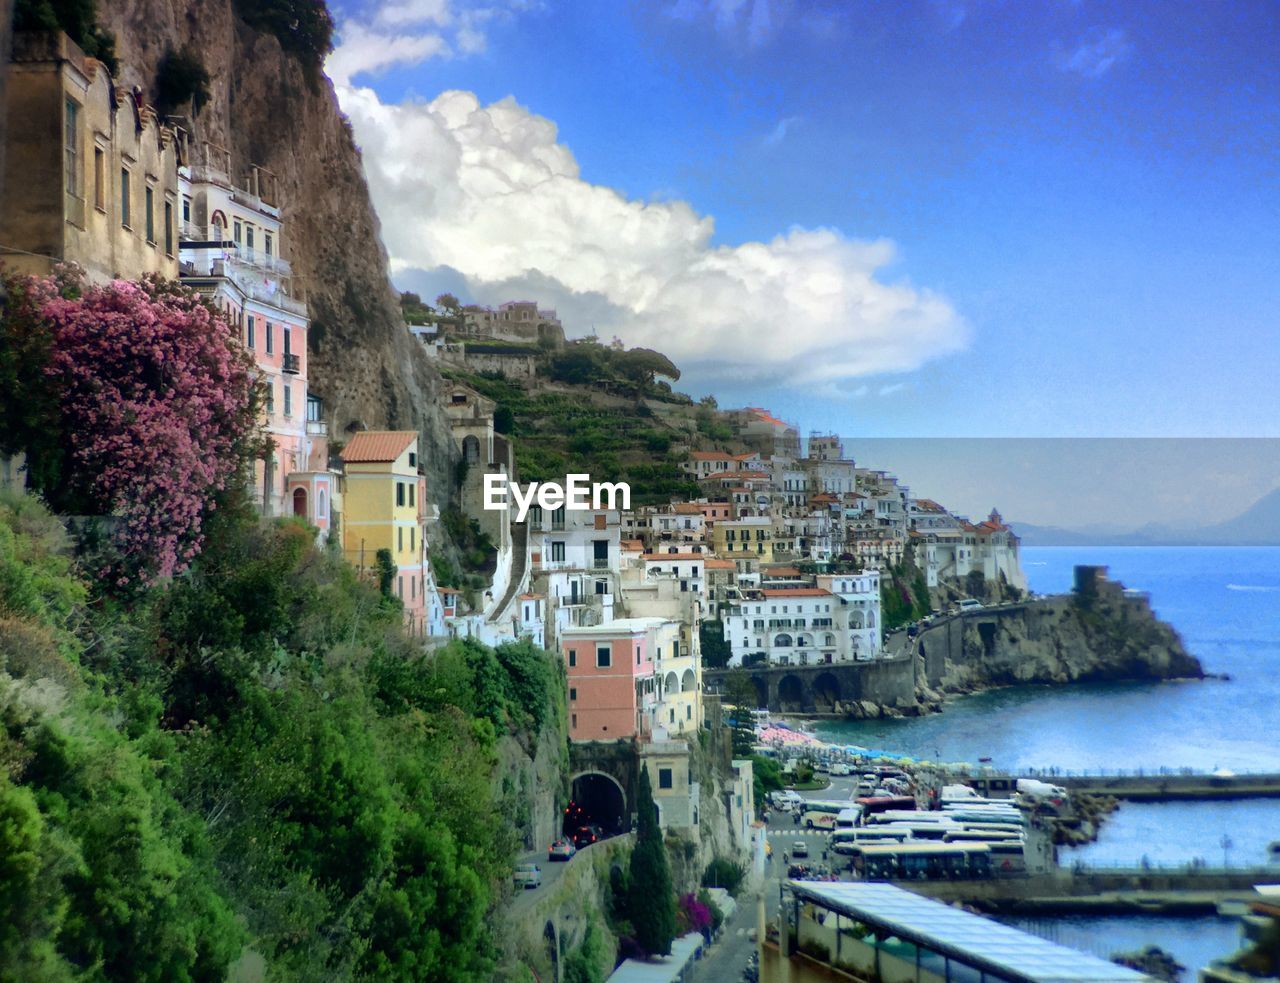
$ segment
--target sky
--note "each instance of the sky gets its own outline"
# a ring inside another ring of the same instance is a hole
[[[889,3],[692,0],[627,4],[508,0],[336,0],[338,46],[326,65],[360,146],[398,287],[488,304],[527,298],[557,309],[571,337],[592,333],[667,352],[684,371],[677,388],[727,405],[765,405],[801,427],[864,437],[1280,437],[1280,156],[1280,3],[905,0]]]

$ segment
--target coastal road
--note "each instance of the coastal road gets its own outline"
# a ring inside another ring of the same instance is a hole
[[[738,908],[723,930],[720,940],[694,965],[689,983],[737,983],[758,943],[750,937],[751,930],[757,927],[758,903],[763,893],[766,920],[771,922],[776,916],[780,901],[780,887],[787,870],[782,858],[783,851],[790,852],[797,840],[804,840],[809,848],[811,861],[821,864],[821,851],[829,844],[830,832],[803,830],[795,826],[792,815],[775,811],[770,812],[767,836],[773,852],[772,859],[767,863],[763,882],[757,891],[750,893],[745,892],[736,899]],[[834,800],[849,799],[856,786],[856,778],[836,777],[829,788],[799,793],[805,799]]]

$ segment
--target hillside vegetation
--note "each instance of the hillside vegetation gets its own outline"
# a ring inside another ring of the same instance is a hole
[[[0,979],[223,980],[235,959],[263,958],[276,977],[299,979],[489,979],[494,948],[489,916],[508,891],[510,864],[521,831],[503,817],[510,807],[495,794],[496,743],[503,734],[562,727],[564,682],[559,661],[525,644],[490,648],[463,642],[426,656],[402,635],[400,605],[312,543],[312,532],[290,521],[260,522],[244,506],[228,501],[210,524],[207,547],[186,576],[121,602],[78,575],[61,522],[35,499],[0,497]]]
[[[510,379],[497,372],[469,372],[451,364],[442,366],[442,375],[470,386],[495,402],[495,430],[516,439],[515,455],[521,481],[561,480],[570,471],[588,473],[598,480],[622,480],[630,483],[633,505],[665,503],[674,498],[696,498],[699,486],[681,468],[690,447],[731,446],[733,433],[718,417],[714,400],[708,398],[697,404],[659,377],[678,378],[680,372],[660,352],[604,346],[588,338],[554,352],[533,344],[522,347],[539,359],[537,380]],[[505,350],[521,347],[515,342],[467,342],[467,347],[493,345]]]

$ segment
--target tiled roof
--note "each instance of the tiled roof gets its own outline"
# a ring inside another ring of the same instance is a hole
[[[782,598],[795,597],[811,597],[832,596],[829,590],[817,588],[781,588],[777,589],[764,589],[761,593],[766,597]]]
[[[620,541],[620,546],[622,549],[643,551],[643,541],[638,539],[624,539]]]
[[[343,461],[351,463],[374,462],[388,462],[397,459],[419,435],[417,431],[363,431],[355,435],[341,451],[340,456]]]
[[[673,507],[675,514],[702,514],[702,506],[697,503],[675,503]]]
[[[704,568],[708,570],[717,569],[735,569],[735,564],[732,560],[713,558],[705,559]]]

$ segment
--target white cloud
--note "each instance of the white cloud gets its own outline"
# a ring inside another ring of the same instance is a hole
[[[780,120],[770,132],[764,137],[763,142],[765,146],[773,147],[778,145],[785,139],[790,128],[800,121],[800,117],[796,116],[789,116]]]
[[[685,370],[701,378],[797,385],[827,383],[867,374],[906,371],[965,344],[968,329],[946,301],[926,290],[876,278],[896,255],[891,242],[852,240],[833,228],[792,229],[768,241],[729,246],[713,244],[714,221],[681,201],[639,201],[581,179],[576,159],[558,139],[556,126],[508,98],[484,107],[471,92],[449,91],[429,102],[384,103],[370,88],[342,85],[338,94],[354,128],[395,271],[448,269],[464,278],[474,300],[491,304],[521,292],[559,309],[572,334],[597,333],[665,351]]]
[[[1056,56],[1058,67],[1063,71],[1075,73],[1088,78],[1098,78],[1104,75],[1116,65],[1128,58],[1132,51],[1132,45],[1122,29],[1112,28],[1092,32],[1071,49],[1058,52]]]

